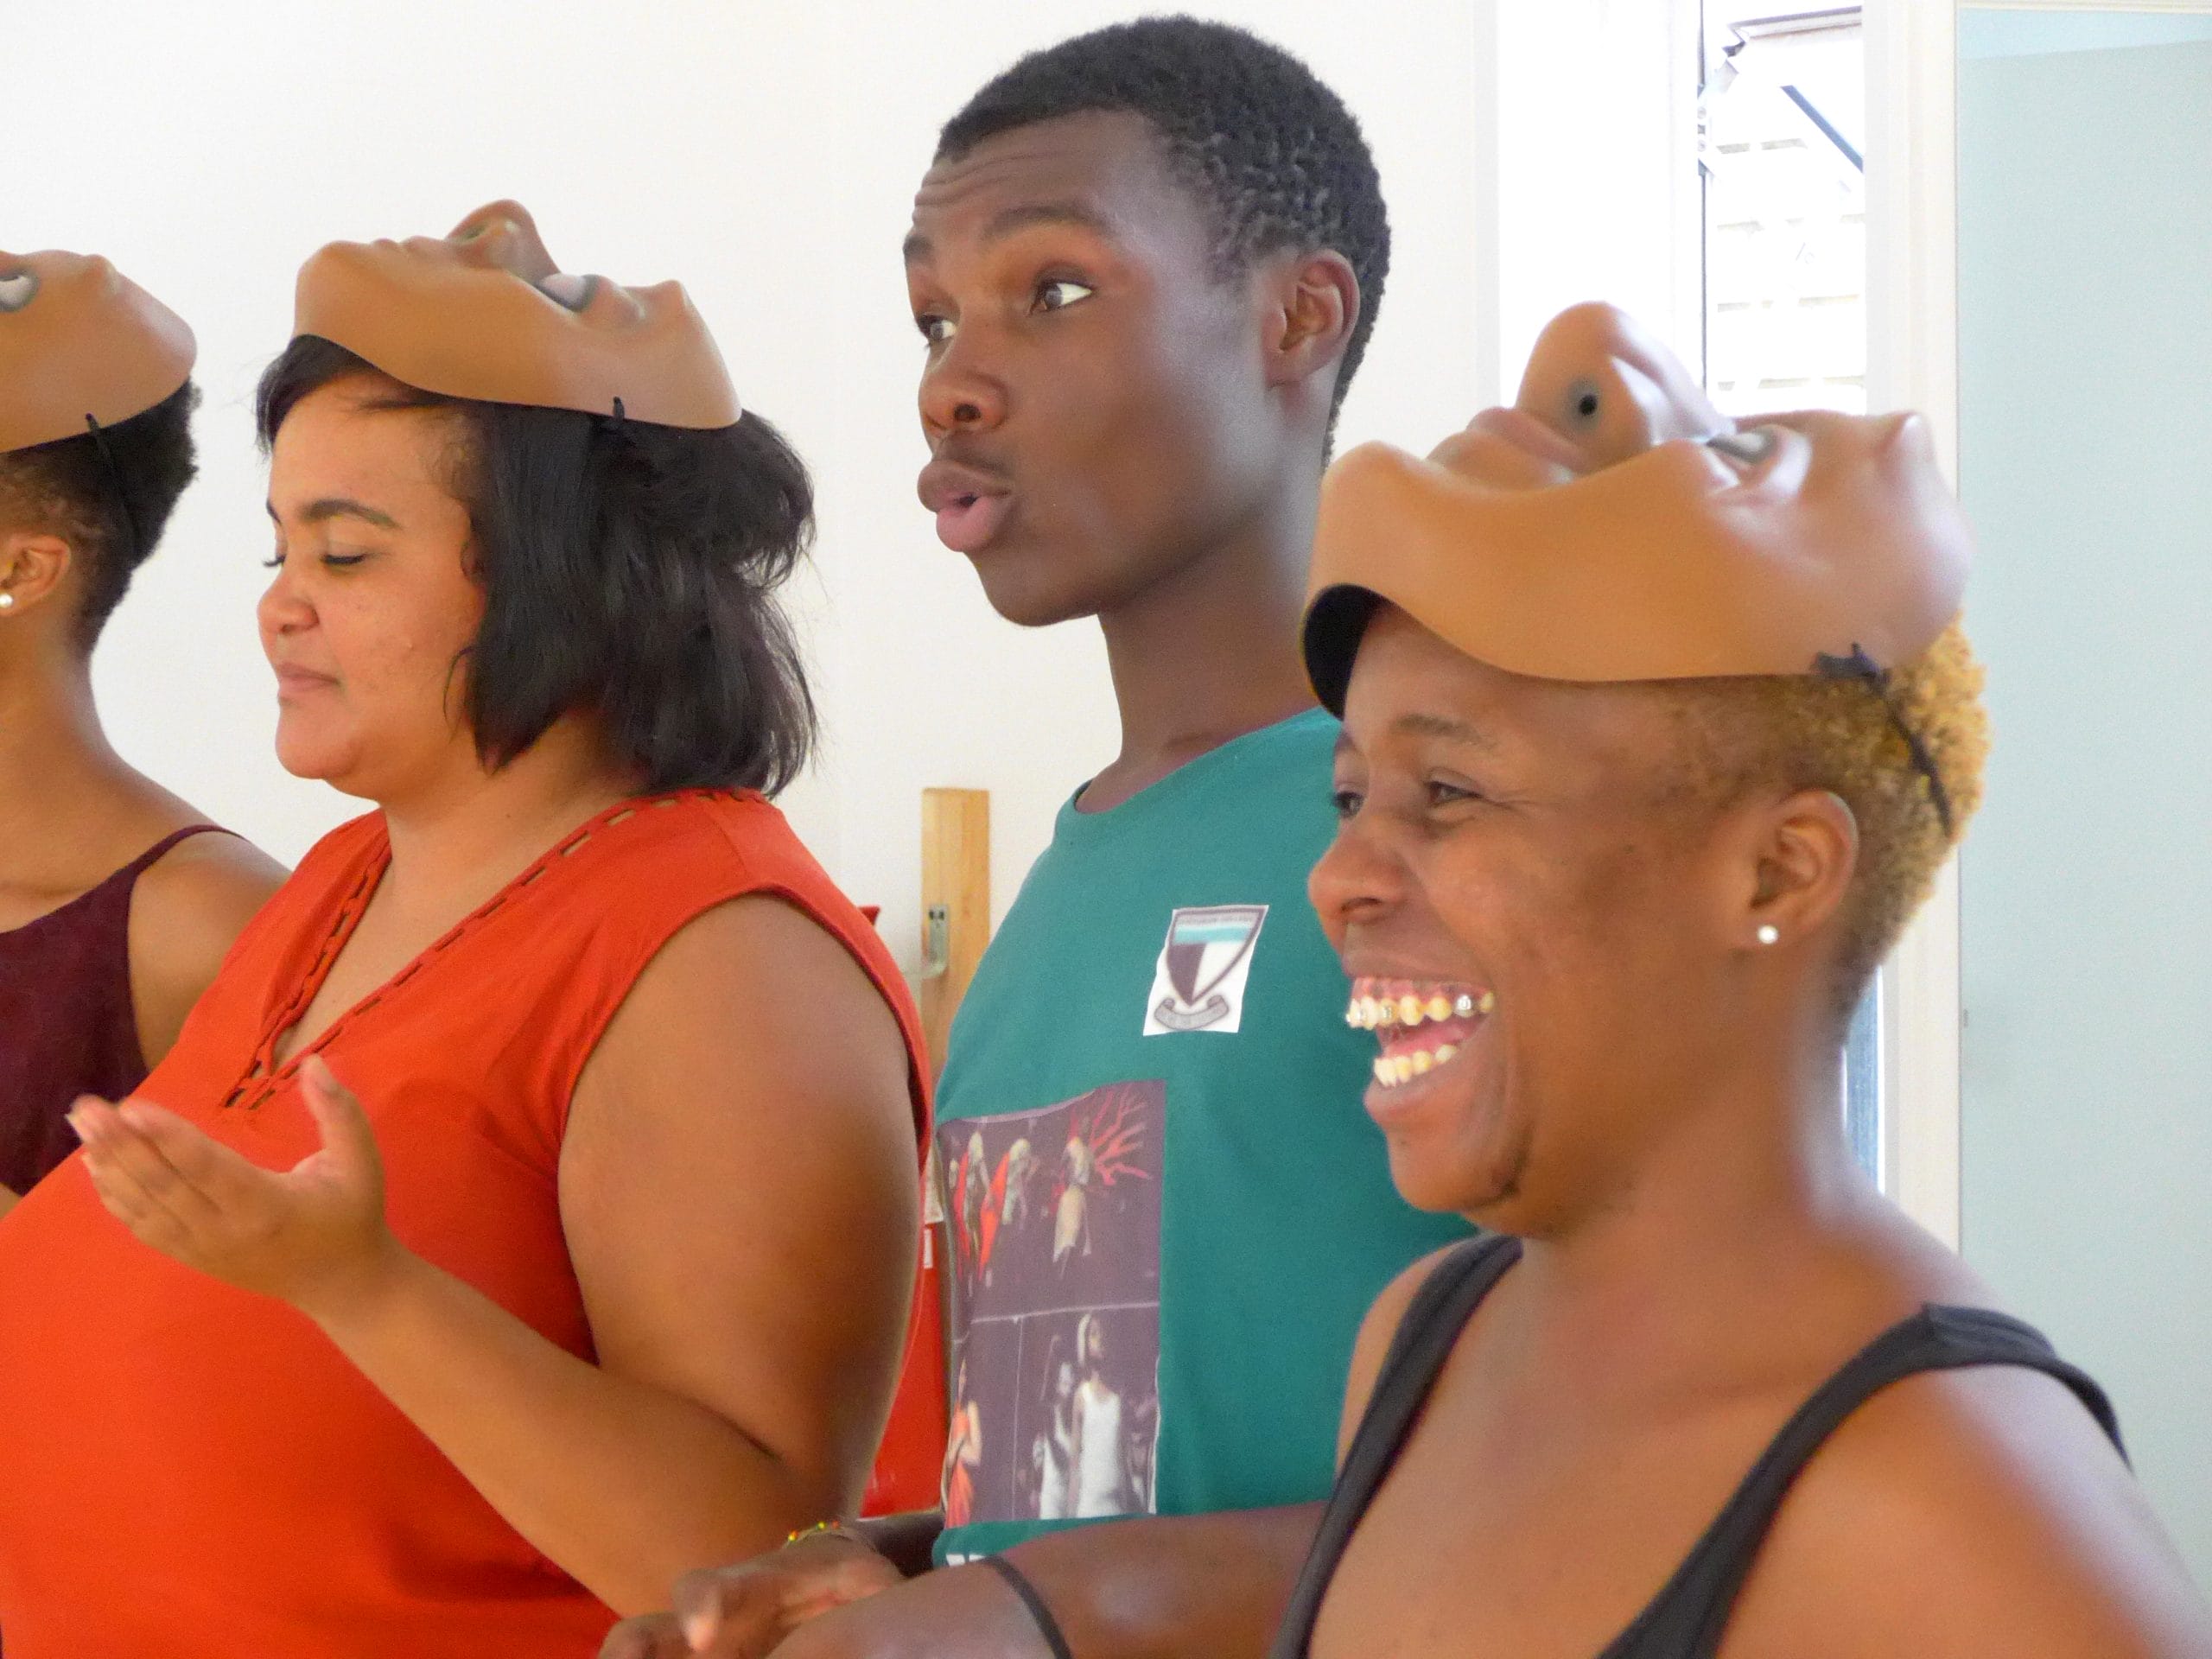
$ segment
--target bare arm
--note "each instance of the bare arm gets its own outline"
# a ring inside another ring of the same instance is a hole
[[[1265,1656],[1313,1540],[1323,1507],[1313,1504],[1211,1515],[1141,1519],[1046,1535],[1007,1552],[1052,1611],[1079,1659],[1184,1659],[1198,1654],[1217,1659]],[[1033,1659],[1043,1652],[1033,1634],[1025,1652]],[[1026,1616],[1014,1608],[1017,1629]]]
[[[877,1557],[849,1541],[817,1538],[742,1566],[695,1576],[681,1586],[674,1612],[627,1622],[607,1641],[608,1659],[1044,1659],[1046,1650],[1028,1611],[993,1570],[973,1565],[935,1571],[900,1584]],[[1007,1552],[1049,1605],[1078,1659],[1263,1659],[1312,1541],[1321,1510],[1319,1504],[1200,1516],[1137,1519],[1058,1531]]]
[[[1872,1659],[1906,1652],[1937,1659],[1997,1654],[2024,1659],[2206,1659],[2212,1655],[2212,1616],[2133,1480],[2085,1410],[2054,1380],[2022,1370],[1993,1367],[1911,1377],[1862,1406],[1811,1462],[1783,1504],[1738,1603],[1724,1655],[1789,1652],[1815,1659]]]
[[[307,1080],[326,1148],[285,1174],[258,1170],[157,1108],[80,1103],[79,1116],[102,1198],[149,1243],[208,1273],[299,1305],[524,1535],[619,1611],[657,1607],[684,1570],[760,1550],[797,1525],[856,1499],[891,1397],[903,1334],[919,1219],[906,1055],[891,1014],[840,944],[781,903],[741,899],[692,923],[649,966],[588,1066],[573,1107],[560,1179],[564,1225],[599,1353],[596,1365],[567,1353],[463,1282],[404,1250],[383,1226],[380,1177],[366,1118],[315,1061]]]
[[[1319,1525],[1320,1504],[1188,1516],[1143,1518],[1053,1532],[1006,1552],[1040,1595],[1078,1659],[1264,1659]],[[779,1659],[921,1659],[921,1656],[957,1652],[965,1659],[1045,1659],[1047,1651],[1027,1611],[995,1572],[973,1565],[942,1571],[814,1622],[775,1651]]]
[[[455,1281],[435,1284],[426,1272],[358,1319],[325,1323],[335,1340],[522,1533],[620,1611],[659,1606],[682,1572],[770,1546],[791,1529],[856,1502],[895,1382],[919,1221],[906,1052],[889,1010],[840,944],[780,902],[754,899],[724,906],[687,928],[651,965],[604,1038],[579,1087],[562,1160],[562,1212],[600,1358],[596,1367],[572,1358]]]
[[[181,842],[141,876],[132,895],[129,944],[134,1008],[142,1054],[149,1068],[159,1064],[174,1045],[189,1011],[213,979],[237,936],[286,878],[284,869],[243,840],[226,835],[207,833]]]
[[[1044,1650],[1025,1610],[988,1570],[964,1567],[918,1576],[944,1521],[936,1514],[860,1523],[851,1529],[868,1547],[835,1537],[817,1539],[730,1567],[690,1575],[678,1586],[671,1611],[627,1622],[607,1640],[604,1659],[762,1659],[772,1650],[781,1659],[880,1659],[956,1651],[973,1659],[1001,1653],[1033,1659]],[[1126,1522],[1049,1534],[1007,1553],[1035,1581],[1081,1659],[1141,1659],[1148,1655],[1265,1653],[1318,1529],[1321,1504],[1274,1510]],[[1350,1364],[1338,1459],[1363,1414],[1391,1341],[1413,1297],[1448,1249],[1414,1264],[1385,1288],[1364,1318]]]

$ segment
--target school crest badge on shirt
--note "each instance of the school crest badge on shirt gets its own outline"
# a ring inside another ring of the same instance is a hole
[[[1147,1001],[1143,1035],[1198,1031],[1235,1034],[1239,1029],[1255,947],[1268,910],[1263,904],[1178,908],[1173,913]]]

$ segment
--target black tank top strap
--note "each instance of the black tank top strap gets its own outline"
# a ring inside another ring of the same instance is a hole
[[[1896,1382],[1923,1373],[1990,1365],[2019,1367],[2050,1376],[2072,1391],[2125,1459],[2125,1448],[2109,1399],[2092,1377],[2058,1357],[2042,1333],[2009,1315],[1984,1308],[1931,1305],[1877,1337],[1813,1393],[1783,1427],[1663,1589],[1599,1659],[1713,1659],[1748,1573],[1790,1486],[1822,1445],[1860,1405]],[[1351,1538],[1400,1454],[1434,1384],[1474,1309],[1521,1254],[1518,1240],[1486,1236],[1461,1246],[1442,1261],[1416,1293],[1393,1340],[1270,1653],[1270,1659],[1305,1659],[1320,1606]]]
[[[1410,1300],[1376,1377],[1367,1407],[1345,1458],[1271,1653],[1271,1659],[1304,1659],[1321,1603],[1351,1535],[1396,1461],[1440,1374],[1477,1306],[1522,1254],[1518,1238],[1484,1235],[1459,1245],[1437,1263]]]
[[[2126,1458],[2116,1416],[2105,1393],[2087,1374],[2059,1357],[2043,1334],[2019,1320],[1987,1308],[1931,1305],[1882,1333],[1815,1391],[1782,1429],[1663,1590],[1599,1659],[1709,1659],[1716,1651],[1744,1583],[1789,1488],[1822,1445],[1859,1406],[1897,1381],[1928,1372],[1993,1365],[2024,1368],[2048,1375],[2067,1386]]]

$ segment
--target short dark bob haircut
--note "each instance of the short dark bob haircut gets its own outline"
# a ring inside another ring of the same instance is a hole
[[[524,753],[563,715],[588,711],[597,718],[612,753],[655,792],[689,787],[751,788],[774,795],[804,770],[816,737],[817,715],[794,634],[774,595],[805,553],[813,529],[811,484],[803,462],[771,424],[750,413],[726,429],[691,430],[556,409],[454,398],[404,385],[330,340],[301,335],[269,366],[257,387],[257,426],[265,452],[301,400],[337,380],[366,375],[385,383],[366,408],[452,410],[462,430],[451,483],[471,522],[470,573],[486,596],[485,619],[467,655],[466,711],[480,756],[494,770]]]

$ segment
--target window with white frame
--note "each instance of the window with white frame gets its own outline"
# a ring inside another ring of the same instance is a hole
[[[1704,19],[1700,163],[1705,207],[1705,353],[1707,388],[1722,411],[1735,415],[1785,407],[1816,407],[1864,413],[1867,346],[1865,188],[1862,155],[1865,99],[1863,32],[1858,6],[1777,13],[1771,1],[1707,0]]]
[[[1701,199],[1705,387],[1717,407],[1731,416],[1809,407],[1864,414],[1868,351],[1864,154],[1866,67],[1860,7],[1783,10],[1770,0],[1701,0],[1698,160]],[[1842,1059],[1845,1122],[1859,1162],[1879,1181],[1885,1177],[1878,986],[1858,1009]]]

